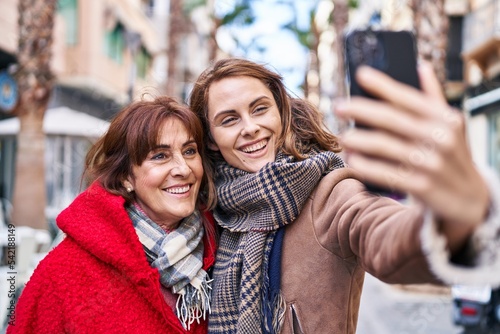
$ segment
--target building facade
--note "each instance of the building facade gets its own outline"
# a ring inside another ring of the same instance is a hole
[[[463,42],[464,77],[467,89],[464,101],[464,107],[469,117],[469,135],[471,143],[472,153],[477,161],[494,167],[500,174],[500,38],[500,0],[476,0],[469,2],[468,11],[464,17]]]
[[[445,0],[445,9],[449,24],[446,57],[446,81],[444,89],[449,102],[463,112],[467,120],[467,134],[473,157],[477,164],[491,166],[500,174],[500,20],[500,0]],[[404,1],[396,0],[385,0],[381,14],[384,26],[394,30],[407,29],[413,29],[412,13]]]
[[[46,213],[49,223],[82,190],[81,181],[85,154],[92,142],[106,130],[107,123],[121,107],[132,99],[137,99],[150,90],[157,94],[159,83],[153,72],[155,57],[159,50],[160,33],[155,28],[150,19],[153,1],[130,0],[58,0],[53,36],[52,69],[56,80],[44,121],[44,128],[46,135],[46,164],[47,205]],[[17,123],[9,110],[0,108],[0,197],[4,203],[11,201],[15,174],[15,162]],[[15,72],[18,31],[18,0],[2,0],[0,7],[0,30],[2,34],[0,41],[0,74],[10,75]],[[5,93],[8,87],[2,85],[0,92]]]

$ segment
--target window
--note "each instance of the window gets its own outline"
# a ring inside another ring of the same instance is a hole
[[[497,172],[500,176],[500,111],[496,111],[491,113],[490,120],[489,125],[490,123],[490,129],[489,133],[490,141],[490,164]]]
[[[74,199],[86,185],[81,184],[85,161],[85,156],[91,144],[90,140],[82,137],[62,136],[47,136],[45,158],[47,197],[47,218],[52,219]]]
[[[121,23],[117,23],[115,27],[111,30],[106,32],[105,36],[104,47],[104,51],[106,55],[121,65],[123,61],[123,55],[125,46],[125,42],[124,38],[125,32],[123,25]]]
[[[65,22],[66,44],[69,45],[76,45],[78,41],[78,0],[58,0],[58,12],[63,18]]]
[[[0,198],[5,199],[11,201],[12,197],[13,187],[13,183],[15,172],[15,155],[17,147],[16,146],[16,136],[6,136],[4,137],[0,137]]]
[[[463,81],[463,64],[461,52],[462,52],[462,44],[463,36],[462,38],[463,24],[463,17],[457,16],[449,17],[448,42],[446,57],[446,65],[447,79],[451,81]]]
[[[151,57],[150,55],[145,48],[141,46],[141,47],[135,58],[135,61],[137,69],[137,76],[142,79],[146,78],[146,76],[150,67],[151,63]]]
[[[144,12],[148,17],[152,17],[153,15],[154,8],[155,4],[155,1],[153,0],[141,0],[141,4]]]
[[[86,154],[92,143],[89,138],[74,136],[46,135],[45,160],[46,198],[46,214],[49,224],[53,225],[57,215],[72,202],[75,197],[87,186],[82,183],[82,174],[84,170]],[[11,203],[13,193],[15,174],[16,136],[0,136],[0,199],[5,199]]]

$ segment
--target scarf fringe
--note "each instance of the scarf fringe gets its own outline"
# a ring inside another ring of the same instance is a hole
[[[264,320],[265,328],[265,333],[277,334],[280,333],[284,322],[284,318],[286,307],[285,300],[281,293],[277,293],[276,295],[272,297],[272,305],[270,305],[272,312],[272,319],[269,320],[273,328],[269,328],[268,321]]]
[[[210,300],[212,287],[211,284],[214,279],[209,279],[207,274],[198,288],[190,284],[180,291],[176,304],[176,313],[182,324],[185,329],[190,330],[190,326],[196,321],[199,325],[201,319],[206,320],[207,314],[211,314]]]
[[[163,230],[142,211],[139,206],[135,204],[127,207],[127,211],[131,219],[139,239],[142,244],[151,267],[158,269],[160,276],[160,283],[166,288],[170,288],[173,293],[179,295],[176,302],[176,312],[179,319],[185,329],[190,329],[190,325],[196,321],[200,324],[200,319],[206,320],[207,312],[211,314],[211,286],[212,280],[203,268],[203,231],[202,219],[199,211],[195,211],[191,216],[185,218],[177,229],[168,234]]]
[[[273,318],[273,325],[274,333],[280,333],[284,322],[284,317],[286,309],[286,305],[285,300],[280,292],[276,297],[275,304],[275,308]]]

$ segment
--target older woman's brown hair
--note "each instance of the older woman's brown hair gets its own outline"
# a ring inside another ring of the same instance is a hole
[[[215,205],[216,196],[211,167],[206,158],[205,151],[203,128],[199,118],[186,106],[169,97],[158,97],[151,101],[145,100],[134,102],[123,109],[114,117],[106,134],[99,139],[86,155],[86,164],[85,177],[88,182],[98,180],[107,191],[124,197],[128,204],[134,201],[135,192],[127,192],[123,185],[123,181],[132,174],[132,166],[142,164],[151,150],[158,144],[161,128],[165,120],[171,118],[176,118],[182,122],[188,131],[193,137],[196,143],[203,162],[204,172],[199,199],[199,208],[210,209]]]

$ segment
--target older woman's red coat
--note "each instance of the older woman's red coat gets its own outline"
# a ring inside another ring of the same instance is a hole
[[[143,249],[125,209],[123,198],[109,193],[95,182],[90,188],[77,197],[73,203],[58,216],[57,223],[66,234],[66,238],[41,261],[24,289],[16,307],[14,325],[8,326],[7,333],[51,333],[144,333],[207,333],[205,321],[191,326],[191,331],[185,331],[173,310],[165,302],[160,289],[159,273],[149,265]],[[208,242],[205,237],[205,252],[204,265],[206,269],[213,265],[215,252],[214,241]]]

